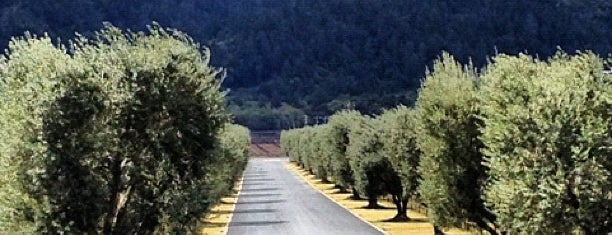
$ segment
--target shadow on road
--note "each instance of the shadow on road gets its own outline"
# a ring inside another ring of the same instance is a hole
[[[267,197],[280,196],[283,194],[273,193],[259,193],[255,194],[240,194],[240,197],[242,198],[246,198],[263,197]]]
[[[242,181],[265,181],[263,182],[275,181],[275,179],[271,178],[256,178],[248,179],[250,178],[246,178]]]
[[[242,183],[242,186],[253,186],[264,185],[268,185],[264,183]]]
[[[247,205],[252,204],[267,204],[280,203],[284,203],[287,201],[285,200],[260,200],[256,201],[252,201],[240,202],[234,204],[243,204]]]
[[[251,176],[245,176],[243,177],[243,181],[246,181],[260,179],[270,179],[270,176],[268,175],[253,175]]]
[[[250,173],[242,175],[246,178],[246,177],[250,177],[265,176],[269,176],[269,174],[265,173]]]
[[[249,189],[242,189],[241,192],[245,192],[260,191],[276,191],[281,189],[276,187],[274,188],[265,188]]]
[[[288,221],[248,221],[246,222],[234,222],[230,223],[230,227],[249,226],[264,226],[280,224],[288,223]]]
[[[274,213],[279,211],[276,209],[244,209],[242,210],[234,210],[233,213],[237,214],[240,213],[244,214],[255,213]],[[216,212],[216,213],[221,214],[228,214],[232,213],[232,211],[230,210],[221,210]]]
[[[270,171],[262,170],[252,170],[244,173],[245,175],[252,174],[265,174],[269,172]]]

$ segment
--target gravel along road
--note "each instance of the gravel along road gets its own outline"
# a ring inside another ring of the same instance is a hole
[[[245,172],[242,186],[228,231],[228,235],[256,234],[267,235],[290,235],[294,234],[315,235],[330,235],[343,234],[352,235],[371,234],[378,235],[383,233],[353,215],[324,196],[304,182],[297,175],[286,168],[287,158],[251,158]]]

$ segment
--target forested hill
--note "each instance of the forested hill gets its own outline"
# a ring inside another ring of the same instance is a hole
[[[178,28],[212,49],[214,65],[227,68],[229,72],[224,84],[230,90],[230,109],[234,111],[239,121],[252,127],[261,129],[292,125],[303,114],[324,114],[343,108],[349,103],[364,112],[377,112],[383,107],[412,102],[427,65],[445,49],[463,62],[472,59],[476,66],[483,65],[488,55],[498,53],[516,53],[524,51],[544,57],[551,56],[559,46],[566,51],[589,50],[606,55],[612,52],[612,0],[519,0],[515,1],[467,0],[459,1],[437,0],[151,0],[144,1],[108,0],[12,0],[0,2],[0,33],[4,46],[11,36],[20,35],[27,30],[37,33],[48,32],[54,37],[71,38],[76,31],[86,34],[100,28],[104,20],[120,27],[138,30],[155,21],[166,27]],[[279,122],[275,117],[284,117]]]

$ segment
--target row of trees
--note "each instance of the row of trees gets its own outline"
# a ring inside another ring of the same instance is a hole
[[[77,38],[66,47],[53,44],[50,38],[28,35],[11,41],[7,54],[0,62],[0,177],[0,233],[89,234],[140,234],[186,232],[199,228],[200,220],[210,207],[231,190],[234,182],[246,165],[250,137],[248,129],[232,124],[224,107],[224,93],[219,90],[223,71],[209,66],[210,55],[181,32],[151,26],[148,32],[124,32],[110,25],[97,32],[94,38]]]
[[[480,72],[471,65],[462,65],[446,53],[436,62],[421,86],[416,105],[412,108],[401,106],[374,117],[363,115],[355,111],[342,111],[332,116],[328,124],[285,131],[281,135],[282,149],[294,161],[324,180],[332,180],[344,191],[351,188],[355,197],[363,196],[369,199],[368,207],[377,208],[377,199],[383,195],[391,195],[399,213],[393,220],[408,220],[406,206],[409,199],[415,199],[427,206],[429,215],[436,228],[458,225],[468,221],[493,234],[566,234],[578,230],[588,234],[604,234],[612,231],[612,151],[612,75],[603,72],[612,60],[600,58],[592,53],[579,53],[573,57],[559,51],[554,57],[545,61],[523,54],[516,56],[498,55]]]

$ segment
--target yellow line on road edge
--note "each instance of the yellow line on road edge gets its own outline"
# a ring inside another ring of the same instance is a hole
[[[334,199],[316,187],[304,176],[297,171],[295,167],[298,167],[291,164],[294,164],[290,162],[285,165],[285,167],[293,172],[297,175],[305,182],[311,186],[311,187],[330,200],[350,213],[357,218],[374,228],[380,232],[386,235],[388,235],[388,233],[372,223],[368,221],[351,210],[345,206],[339,203]]]

